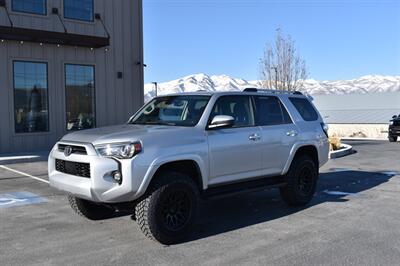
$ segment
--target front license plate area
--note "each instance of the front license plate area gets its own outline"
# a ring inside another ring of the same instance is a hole
[[[65,161],[65,169],[67,173],[76,174],[76,163],[74,162]]]

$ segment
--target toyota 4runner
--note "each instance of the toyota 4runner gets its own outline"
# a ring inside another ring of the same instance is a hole
[[[243,92],[202,92],[168,95],[155,98],[144,106],[123,125],[92,129],[70,133],[62,138],[51,151],[48,162],[50,185],[68,193],[69,204],[79,214],[93,220],[105,218],[121,210],[130,210],[145,235],[164,244],[171,244],[180,241],[188,234],[196,216],[199,200],[273,186],[279,187],[280,193],[284,201],[291,206],[301,206],[307,204],[314,195],[320,167],[327,162],[329,150],[327,127],[308,97],[299,92],[247,89]]]

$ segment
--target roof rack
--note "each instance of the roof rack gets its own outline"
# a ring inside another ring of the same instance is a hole
[[[282,90],[266,89],[250,88],[246,88],[242,91],[245,92],[262,92],[266,93],[283,94],[291,94],[298,95],[302,95],[304,94],[299,91],[292,91]]]

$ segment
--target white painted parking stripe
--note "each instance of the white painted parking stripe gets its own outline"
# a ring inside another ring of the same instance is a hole
[[[344,192],[340,191],[336,191],[324,190],[323,192],[330,195],[337,196],[345,196],[356,195],[356,193]]]
[[[14,156],[4,157],[0,157],[0,161],[16,160],[31,159],[36,159],[41,157],[37,155],[27,155],[25,156]]]
[[[16,173],[23,176],[29,177],[38,181],[43,182],[49,184],[49,181],[32,175],[16,170],[10,168],[3,165],[0,165],[0,168],[2,168],[9,171]]]

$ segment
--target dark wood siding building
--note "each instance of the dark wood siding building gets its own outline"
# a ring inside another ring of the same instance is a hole
[[[25,152],[50,149],[59,138],[70,131],[123,123],[143,104],[143,65],[142,8],[142,0],[0,0],[0,153]]]

